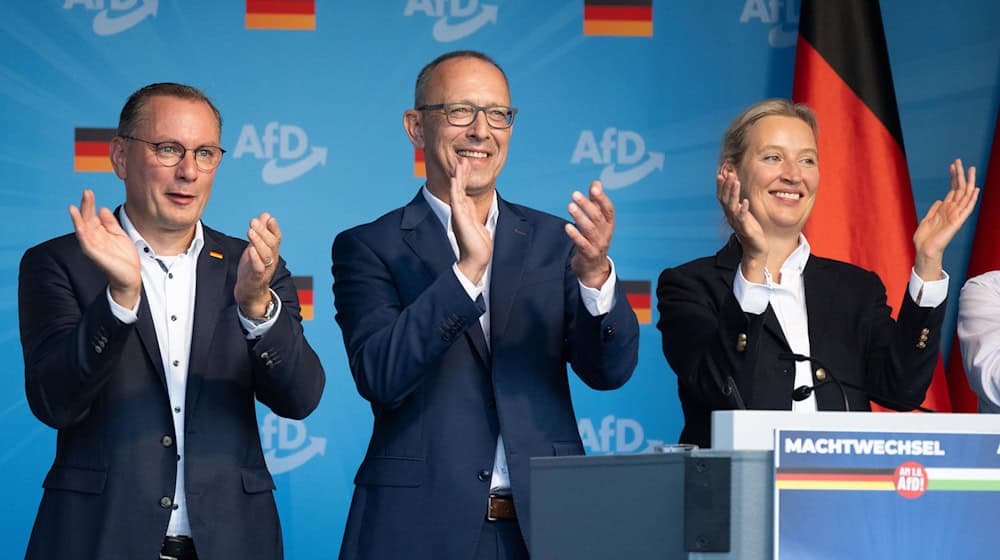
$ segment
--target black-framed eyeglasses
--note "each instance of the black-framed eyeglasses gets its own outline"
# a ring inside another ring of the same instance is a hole
[[[127,135],[120,135],[124,139],[139,141],[151,146],[158,161],[165,166],[170,167],[178,165],[185,157],[189,149],[174,141],[154,142]],[[204,172],[209,172],[215,169],[221,161],[225,150],[219,146],[205,145],[190,149],[194,155],[195,162],[198,169]]]
[[[485,107],[463,102],[425,105],[415,108],[420,111],[435,110],[442,110],[445,114],[447,122],[454,126],[468,126],[475,122],[479,112],[483,112],[486,117],[487,124],[492,128],[499,129],[506,129],[512,126],[517,109],[512,107],[504,106],[489,106]]]

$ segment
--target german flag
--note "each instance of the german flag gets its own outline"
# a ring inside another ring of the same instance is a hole
[[[626,294],[628,302],[635,314],[640,324],[651,324],[651,282],[647,280],[621,280],[622,286]]]
[[[426,169],[424,151],[418,148],[414,148],[414,177],[426,177]]]
[[[246,14],[245,25],[247,29],[311,30],[315,30],[316,25],[315,12],[315,0],[246,0]]]
[[[918,225],[879,3],[869,0],[816,1],[802,0],[801,7],[792,99],[811,105],[817,115],[820,132],[818,146],[822,164],[822,190],[804,230],[814,253],[854,264],[877,273],[886,287],[888,304],[897,307],[902,300],[916,254],[912,236]],[[951,411],[951,406],[941,358],[923,405],[937,411]],[[859,202],[858,192],[864,192],[864,203]],[[873,403],[874,410],[883,410]]]
[[[293,276],[292,279],[296,289],[300,305],[300,312],[303,320],[311,320],[314,318],[313,289],[313,280],[311,276]]]
[[[78,172],[113,172],[110,157],[110,143],[117,133],[116,128],[74,128],[74,170]]]
[[[636,36],[653,37],[653,23],[652,0],[584,0],[584,35],[597,36]]]

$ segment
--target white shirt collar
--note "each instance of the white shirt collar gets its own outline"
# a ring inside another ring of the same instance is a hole
[[[136,229],[128,217],[123,204],[120,210],[121,225],[124,231],[135,244],[141,255],[145,252],[155,258],[157,256],[155,252]],[[191,243],[185,252],[185,254],[193,256],[198,255],[204,244],[204,238],[203,227],[200,220],[196,223],[195,234]]]
[[[439,199],[429,190],[425,184],[421,190],[424,197],[437,217],[445,227],[447,232],[452,232],[451,219],[451,210],[450,205]],[[499,213],[498,206],[498,199],[496,191],[494,190],[490,209],[487,217],[485,226],[491,233],[495,231]]]

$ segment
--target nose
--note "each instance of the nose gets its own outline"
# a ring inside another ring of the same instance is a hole
[[[802,171],[798,163],[791,159],[785,159],[782,165],[781,177],[784,182],[788,184],[796,184],[800,182],[802,178]]]
[[[178,178],[189,180],[193,180],[197,178],[199,172],[195,158],[195,152],[192,150],[187,150],[184,155],[175,167]]]
[[[475,115],[472,123],[467,128],[467,137],[484,138],[488,136],[489,132],[489,127],[486,116],[485,110],[478,110]]]

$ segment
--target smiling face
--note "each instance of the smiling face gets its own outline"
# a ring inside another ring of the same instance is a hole
[[[158,253],[169,254],[184,251],[193,237],[196,225],[210,197],[215,171],[203,172],[195,164],[193,148],[208,145],[219,146],[220,132],[217,117],[209,105],[204,102],[162,95],[149,97],[131,136],[155,143],[170,141],[177,142],[189,150],[176,166],[168,167],[157,160],[153,147],[143,142],[116,137],[112,144],[112,161],[116,174],[125,181],[126,191],[125,210],[130,220],[143,237]]]
[[[442,110],[408,110],[404,116],[404,125],[414,145],[424,150],[428,189],[441,200],[449,200],[449,184],[460,159],[468,159],[471,169],[466,191],[470,197],[492,196],[497,178],[503,168],[512,128],[496,129],[488,126],[484,112],[477,114],[474,122],[468,126],[452,126],[447,121]],[[510,106],[510,96],[505,78],[498,68],[486,61],[470,57],[461,57],[443,61],[434,70],[427,84],[422,104],[431,105],[446,103],[464,102],[479,106]]]
[[[741,198],[748,198],[750,202],[750,212],[760,224],[767,235],[799,236],[814,206],[819,183],[818,154],[816,139],[811,127],[799,118],[784,116],[767,116],[756,122],[750,129],[747,136],[747,147],[738,165],[730,161],[723,165],[723,172],[736,172],[741,184]]]

